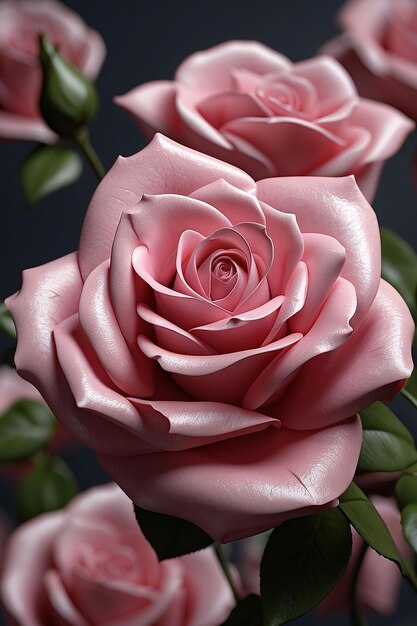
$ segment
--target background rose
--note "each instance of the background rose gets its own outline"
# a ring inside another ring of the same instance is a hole
[[[41,71],[38,59],[39,45],[38,41],[39,33],[45,33],[52,42],[59,47],[59,51],[65,58],[76,66],[88,77],[93,79],[97,76],[105,56],[105,45],[99,33],[87,27],[78,15],[55,0],[0,0],[0,139],[32,140],[48,143],[52,142],[55,136],[40,117],[38,103],[41,81]]]
[[[324,46],[323,51],[336,57],[346,68],[353,77],[361,95],[394,105],[413,119],[417,119],[417,7],[414,0],[350,0],[339,13],[338,20],[345,33]]]
[[[225,43],[205,51],[192,54],[177,69],[174,81],[157,81],[145,84],[116,99],[116,103],[127,110],[149,137],[158,130],[186,145],[234,164],[246,171],[257,180],[273,176],[307,175],[336,176],[354,173],[363,192],[370,201],[374,196],[383,162],[397,151],[412,128],[412,123],[398,112],[386,106],[358,98],[354,84],[341,66],[330,58],[318,57],[294,64],[285,57],[259,43],[242,41]]]
[[[358,579],[358,601],[363,610],[375,612],[388,615],[394,612],[398,599],[402,578],[398,567],[392,562],[379,555],[370,548],[367,549]],[[317,611],[321,614],[349,611],[351,601],[350,596],[350,590],[354,568],[364,542],[354,529],[352,530],[353,545],[352,552],[352,557],[347,571],[342,580],[320,605]],[[371,499],[389,529],[394,540],[404,558],[408,559],[412,554],[412,550],[403,537],[401,526],[401,516],[393,499],[373,495]]]
[[[235,603],[225,577],[211,549],[159,563],[156,554],[141,532],[134,517],[131,502],[116,485],[107,485],[91,489],[74,499],[65,510],[43,515],[17,529],[11,537],[7,550],[2,581],[2,596],[5,607],[20,626],[42,626],[53,623],[66,623],[94,626],[104,623],[109,626],[218,626],[227,616]]]
[[[394,289],[380,279],[380,239],[375,215],[352,178],[279,178],[255,182],[244,172],[157,135],[147,148],[130,158],[120,158],[99,186],[91,202],[84,223],[79,252],[25,272],[21,292],[8,300],[18,331],[16,361],[19,371],[39,388],[55,413],[81,440],[101,454],[101,462],[134,501],[146,509],[181,516],[199,525],[215,538],[226,541],[269,529],[287,518],[326,508],[346,489],[354,473],[361,443],[361,428],[355,412],[376,399],[391,397],[412,371],[410,351],[414,325],[406,305]]]

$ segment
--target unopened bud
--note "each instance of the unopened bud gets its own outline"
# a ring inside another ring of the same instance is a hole
[[[45,121],[54,132],[61,136],[72,136],[81,128],[87,125],[95,116],[98,105],[98,96],[94,83],[85,77],[80,71],[61,56],[53,44],[49,41],[45,35],[40,35],[40,60],[43,72],[43,77],[40,98],[40,111]]]

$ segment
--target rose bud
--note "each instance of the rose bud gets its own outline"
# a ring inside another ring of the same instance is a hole
[[[74,65],[89,79],[96,79],[107,51],[99,33],[88,27],[79,15],[56,0],[0,0],[0,82],[2,86],[0,98],[0,139],[37,141],[48,143],[56,142],[56,136],[40,117],[39,101],[42,79],[42,72],[39,59],[39,36],[42,31],[67,61]]]
[[[78,69],[63,58],[45,35],[40,35],[40,60],[43,71],[43,77],[40,98],[40,110],[45,121],[54,132],[61,136],[73,136],[92,121],[96,113],[98,105],[98,96],[94,83],[85,77]]]

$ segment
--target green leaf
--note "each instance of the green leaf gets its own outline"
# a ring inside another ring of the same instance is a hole
[[[140,527],[143,533],[158,555],[159,560],[167,559],[180,556],[202,549],[213,543],[213,539],[196,525],[180,518],[159,513],[148,511],[134,505],[135,516]]]
[[[0,303],[0,330],[12,338],[16,340],[16,331],[12,316],[8,309],[6,307],[4,303]]]
[[[339,581],[345,572],[351,555],[352,541],[350,524],[343,514],[337,508],[312,516],[300,518],[287,521],[273,531],[264,552],[261,564],[261,594],[265,626],[280,626],[306,613],[321,601]]]
[[[401,515],[401,521],[403,528],[403,532],[406,539],[415,552],[417,552],[417,503],[415,504],[409,504],[402,510]]]
[[[408,475],[404,475],[396,482],[395,489],[396,496],[398,504],[400,509],[404,508],[410,504],[417,504],[417,476]]]
[[[354,482],[349,487],[339,499],[339,507],[364,541],[379,554],[396,563],[404,574],[407,572],[398,549],[393,540],[391,535],[382,518],[372,503],[362,491]]]
[[[382,258],[382,277],[395,287],[405,300],[415,319],[417,315],[416,295],[417,291],[417,254],[409,244],[394,232],[385,228],[381,228]]]
[[[231,613],[227,620],[221,626],[263,626],[261,601],[260,596],[254,594],[250,594],[238,603]]]
[[[31,456],[43,448],[53,434],[56,423],[55,417],[44,403],[28,400],[20,400],[13,405],[4,413],[0,417],[0,461],[12,461],[26,458]]]
[[[404,470],[413,463],[417,461],[417,453],[413,437],[407,429],[388,407],[380,402],[376,402],[360,413],[363,427],[362,445],[358,468],[363,471],[390,472]]]
[[[21,174],[21,180],[26,199],[32,206],[44,197],[74,182],[80,177],[82,170],[82,161],[78,154],[73,150],[56,145],[51,146],[43,146],[32,152],[22,165]]]
[[[21,520],[25,521],[43,513],[60,509],[66,506],[71,499],[77,494],[78,490],[73,475],[65,463],[60,459],[54,459],[41,464],[37,467],[19,484],[16,492],[17,506]]]

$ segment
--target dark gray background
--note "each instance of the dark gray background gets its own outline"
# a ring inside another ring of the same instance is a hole
[[[110,166],[118,154],[128,155],[143,147],[145,142],[129,118],[112,104],[112,97],[148,80],[172,78],[175,69],[185,56],[199,49],[203,49],[228,39],[256,39],[278,50],[296,61],[313,55],[324,42],[336,34],[335,15],[342,2],[338,0],[264,0],[259,1],[215,0],[210,2],[154,0],[143,1],[125,0],[68,0],[67,5],[82,15],[85,20],[102,34],[107,44],[108,56],[98,81],[101,98],[101,110],[91,132],[93,142],[106,167]],[[32,148],[29,144],[0,144],[0,161],[1,191],[0,264],[1,270],[0,299],[19,289],[21,272],[24,268],[37,265],[76,249],[83,216],[96,183],[94,177],[87,168],[77,184],[48,198],[32,209],[27,208],[19,183],[19,165]],[[412,156],[416,140],[412,137],[403,149],[386,167],[374,206],[381,224],[393,228],[417,248],[416,188],[411,175]],[[417,599],[405,586],[396,616],[387,618],[371,617],[370,626],[382,625],[415,626],[417,622]],[[68,457],[69,464],[75,466],[81,489],[106,479],[97,467],[91,454],[73,452]],[[349,624],[343,617],[335,617],[327,620],[308,617],[296,622],[300,624]],[[12,489],[3,482],[1,486],[0,503],[12,507]]]

